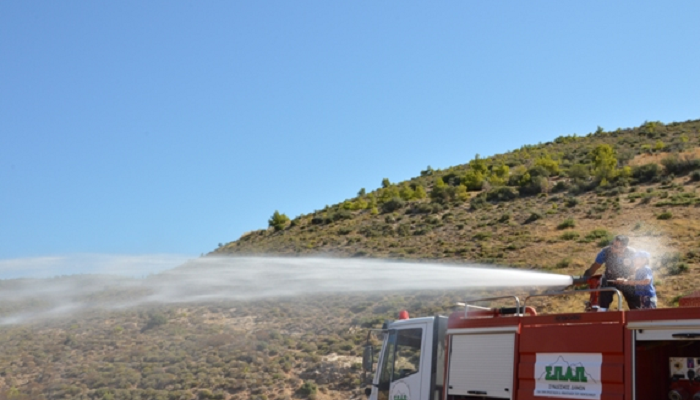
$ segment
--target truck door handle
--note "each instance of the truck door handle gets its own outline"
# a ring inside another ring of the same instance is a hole
[[[677,338],[696,338],[700,337],[700,333],[678,333],[676,334],[672,334],[672,337]]]
[[[487,395],[487,392],[485,391],[477,391],[471,390],[466,392],[469,394],[476,395]]]

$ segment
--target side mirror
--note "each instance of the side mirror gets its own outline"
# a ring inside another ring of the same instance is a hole
[[[362,364],[365,371],[372,371],[373,363],[373,348],[371,345],[367,345],[364,347],[363,356],[363,360]]]

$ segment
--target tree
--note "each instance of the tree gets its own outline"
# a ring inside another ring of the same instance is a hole
[[[391,183],[388,178],[383,178],[382,181],[381,186],[382,184],[382,188],[387,188],[391,186]]]
[[[571,178],[580,181],[584,181],[590,177],[590,172],[588,166],[583,164],[573,164],[569,169],[566,174]]]
[[[477,154],[474,159],[469,162],[469,166],[471,170],[472,170],[476,173],[481,173],[483,177],[488,171],[488,167],[485,159],[481,159],[479,155],[480,154]]]
[[[535,166],[540,166],[544,168],[548,171],[550,176],[554,176],[559,175],[560,171],[559,163],[555,160],[554,160],[548,155],[536,159]]]
[[[412,187],[407,184],[409,183],[404,182],[401,186],[399,192],[401,199],[406,200],[410,200],[414,198],[415,193]]]
[[[422,199],[427,197],[427,194],[423,186],[421,185],[417,185],[414,192],[414,198],[417,199]]]
[[[481,169],[472,169],[468,170],[462,178],[462,181],[468,190],[475,191],[481,190],[484,182],[484,174]]]
[[[590,153],[593,166],[593,174],[602,181],[603,180],[608,180],[615,177],[616,173],[617,161],[615,150],[608,144],[600,144]]]
[[[443,203],[449,200],[449,195],[448,186],[441,177],[436,178],[436,179],[430,194],[431,199],[436,202]]]
[[[434,172],[434,170],[429,164],[426,169],[426,170],[421,171],[421,176],[429,176],[433,174]]]
[[[279,231],[283,229],[289,221],[290,219],[284,214],[280,214],[276,209],[274,213],[272,216],[268,221],[269,226],[274,228],[276,230],[274,231]]]
[[[366,191],[365,188],[361,188],[358,193],[358,197],[362,197],[366,195]]]

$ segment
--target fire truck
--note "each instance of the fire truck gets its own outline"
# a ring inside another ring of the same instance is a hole
[[[408,312],[402,311],[398,320],[386,323],[381,332],[383,344],[377,358],[371,345],[365,346],[363,366],[368,376],[365,393],[370,400],[458,400],[491,399],[532,400],[544,398],[622,400],[700,400],[700,294],[683,297],[676,308],[623,311],[620,293],[612,287],[582,290],[590,293],[590,299],[584,312],[540,315],[528,304],[533,296],[521,300],[515,297],[466,300],[459,310],[448,316],[408,318]],[[617,310],[598,312],[595,302],[601,290],[617,291]],[[507,307],[495,308],[483,307],[484,301],[508,301]],[[583,291],[572,290],[536,295],[541,296],[572,295]]]

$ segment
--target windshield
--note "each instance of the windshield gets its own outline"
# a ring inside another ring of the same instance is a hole
[[[399,380],[419,372],[420,368],[420,358],[423,334],[423,328],[411,328],[399,330],[390,330],[382,350],[381,365],[379,366],[378,397],[379,400],[388,399],[388,393],[391,382]]]

